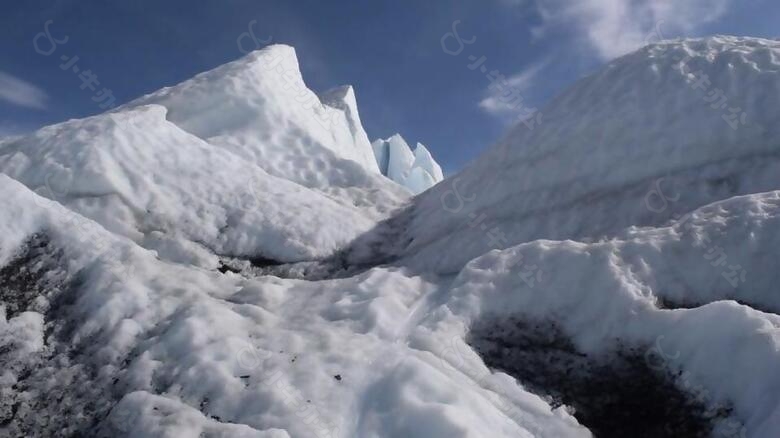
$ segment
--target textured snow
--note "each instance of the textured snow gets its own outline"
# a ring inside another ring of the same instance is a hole
[[[27,311],[2,324],[5,342],[40,354],[32,357],[3,355],[7,394],[13,381],[17,389],[4,403],[19,404],[9,434],[45,435],[53,430],[72,433],[97,414],[95,429],[111,436],[197,436],[204,431],[222,436],[302,437],[349,436],[466,437],[496,432],[497,436],[588,436],[564,411],[552,411],[541,399],[518,389],[515,395],[526,411],[521,421],[511,421],[495,404],[502,398],[490,389],[495,383],[465,379],[453,373],[435,353],[409,347],[406,341],[430,306],[427,297],[437,292],[438,284],[393,268],[377,268],[350,279],[313,282],[264,277],[251,280],[235,274],[224,275],[160,261],[151,253],[85,219],[73,228],[70,210],[37,196],[21,185],[0,174],[0,193],[11,207],[0,212],[0,227],[8,243],[22,242],[28,235],[44,232],[68,254],[68,272],[83,275],[75,285],[73,304],[45,312]],[[44,391],[49,378],[62,379],[69,377],[73,386],[89,387],[102,397],[55,386],[49,394]],[[46,426],[35,409],[44,410],[53,420]],[[46,328],[62,337],[50,336],[42,349]],[[46,372],[38,371],[40,362],[50,364]],[[125,266],[135,267],[132,275],[126,275]],[[7,338],[20,331],[13,342]],[[51,309],[59,301],[53,296]]]
[[[397,183],[405,187],[415,194],[421,193],[444,179],[442,169],[425,146],[419,142],[413,151],[400,134],[395,134],[389,138],[375,140],[372,144],[374,154],[381,173]]]
[[[325,103],[307,87],[301,75],[295,50],[286,45],[273,45],[207,72],[175,86],[163,89],[129,103],[118,110],[153,103],[168,108],[167,119],[186,131],[214,145],[225,149],[261,167],[268,173],[320,191],[347,206],[356,205],[373,213],[385,213],[406,197],[403,190],[388,182],[378,174],[368,138],[360,122],[354,91],[351,87],[343,87],[324,93]]]
[[[318,97],[290,86],[302,83],[296,67],[289,84],[266,67],[275,54],[295,54],[287,47],[277,45],[105,114],[46,127],[30,135],[0,140],[0,407],[0,436],[362,438],[591,437],[575,412],[502,371],[488,367],[474,339],[474,327],[489,330],[503,320],[551,323],[582,356],[609,359],[630,350],[670,377],[678,389],[718,413],[712,436],[774,438],[780,428],[780,305],[776,256],[780,241],[780,183],[777,179],[779,42],[721,37],[656,44],[620,59],[569,89],[544,109],[544,122],[532,131],[521,124],[469,168],[404,204],[408,194],[383,175],[399,175],[416,185],[435,183],[442,171],[422,144],[412,151],[399,135],[373,144],[376,162],[360,124],[353,89],[342,86]],[[353,262],[362,267],[351,276],[314,281],[216,270],[220,256],[269,258],[281,261],[320,259],[322,264]],[[691,85],[675,57],[682,54],[747,112],[747,123],[734,131]],[[322,131],[310,117],[328,108],[341,115],[336,129]],[[300,107],[297,96],[314,96],[321,106]]]
[[[156,105],[150,105],[63,123],[42,129],[26,137],[0,145],[0,170],[37,191],[100,223],[112,231],[131,238],[146,247],[158,250],[161,256],[176,261],[197,261],[215,266],[215,254],[242,256],[260,255],[273,259],[295,261],[328,255],[371,226],[373,222],[360,209],[347,207],[315,191],[274,176],[234,154],[209,144],[177,127],[166,119],[166,108]],[[300,214],[315,210],[318,214]]]
[[[777,247],[780,216],[780,191],[735,198],[697,210],[686,222],[667,227],[632,230],[625,238],[598,243],[540,240],[503,250],[495,250],[469,263],[459,274],[452,287],[450,300],[430,323],[437,340],[428,340],[432,345],[455,338],[459,351],[470,351],[462,341],[473,321],[517,315],[535,321],[554,321],[573,340],[580,351],[596,355],[605,353],[619,345],[634,347],[681,376],[680,383],[688,388],[703,387],[700,395],[706,404],[733,402],[738,430],[733,436],[772,437],[780,430],[780,395],[776,390],[780,382],[777,366],[780,361],[780,315],[755,310],[731,300],[740,300],[770,312],[779,312],[780,306],[776,292],[778,276],[765,257]],[[708,239],[724,249],[731,262],[748,267],[748,281],[736,288],[731,286],[706,256],[704,242]],[[658,309],[659,301],[669,299],[688,300],[702,306],[684,310]],[[544,267],[543,280],[532,287],[522,272],[528,266]]]

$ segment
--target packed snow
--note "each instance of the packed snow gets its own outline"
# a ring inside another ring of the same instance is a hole
[[[372,144],[374,154],[381,173],[397,183],[405,187],[414,194],[422,193],[444,179],[443,171],[426,147],[419,142],[413,151],[400,134],[395,134],[389,138],[375,140]]]
[[[341,86],[318,96],[304,86],[291,47],[273,46],[107,113],[46,127],[30,135],[0,140],[0,391],[0,436],[364,438],[509,437],[776,437],[780,428],[780,309],[774,260],[780,243],[780,189],[776,124],[780,109],[780,42],[746,38],[717,37],[659,43],[625,56],[567,90],[543,109],[543,123],[532,130],[522,123],[474,163],[444,182],[441,169],[422,144],[413,151],[399,135],[370,145],[358,115],[355,89]],[[714,105],[722,95],[747,115],[734,128]],[[329,113],[329,128],[316,120]]]

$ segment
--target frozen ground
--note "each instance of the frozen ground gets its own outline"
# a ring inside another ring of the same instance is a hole
[[[391,160],[375,159],[359,120],[354,90],[342,86],[318,97],[305,88],[297,70],[280,80],[273,62],[295,55],[290,47],[275,46],[140,99],[110,113],[63,123],[0,144],[0,379],[0,436],[199,437],[420,437],[777,437],[780,427],[780,303],[775,257],[780,246],[780,186],[777,175],[780,42],[719,37],[657,44],[627,56],[578,83],[542,109],[545,122],[531,131],[521,124],[470,167],[414,198],[384,175]],[[717,86],[748,117],[734,129],[706,99]],[[339,121],[328,131],[316,120],[323,110]],[[697,74],[708,74],[708,91],[690,88]],[[426,162],[426,173],[436,162],[422,155],[398,162]]]

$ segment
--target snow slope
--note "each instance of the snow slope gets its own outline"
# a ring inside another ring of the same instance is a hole
[[[780,187],[780,139],[780,41],[732,37],[712,38],[657,43],[618,59],[600,71],[576,83],[541,109],[543,123],[531,131],[522,123],[511,129],[505,138],[461,172],[416,198],[406,217],[397,221],[408,225],[397,242],[412,242],[404,248],[392,248],[383,256],[409,258],[408,264],[444,272],[455,272],[467,262],[489,250],[536,239],[594,239],[615,235],[629,225],[659,225],[700,206],[735,195],[767,191]],[[732,107],[745,113],[745,125],[740,124],[740,111],[735,130],[723,117]],[[718,89],[727,99],[725,108],[713,109],[720,104]]]
[[[388,138],[375,140],[372,144],[374,154],[381,173],[397,183],[405,187],[415,194],[421,193],[444,179],[442,169],[425,146],[418,142],[414,152],[399,133]]]

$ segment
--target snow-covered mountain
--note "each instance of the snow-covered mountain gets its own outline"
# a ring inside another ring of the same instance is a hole
[[[375,140],[372,144],[374,154],[381,173],[397,183],[407,188],[414,194],[419,194],[433,186],[444,179],[443,172],[440,166],[434,159],[426,147],[419,142],[413,151],[400,134],[395,134],[389,138]]]
[[[780,306],[774,262],[780,243],[780,127],[780,42],[748,38],[716,37],[658,43],[619,59],[568,89],[542,109],[543,123],[531,131],[521,124],[467,168],[414,198],[390,179],[418,168],[435,180],[442,172],[424,148],[416,155],[398,135],[371,147],[360,123],[354,91],[344,86],[318,96],[304,87],[291,47],[273,46],[102,115],[49,126],[29,135],[0,141],[0,413],[0,436],[239,437],[309,438],[338,437],[776,437],[780,427]]]

